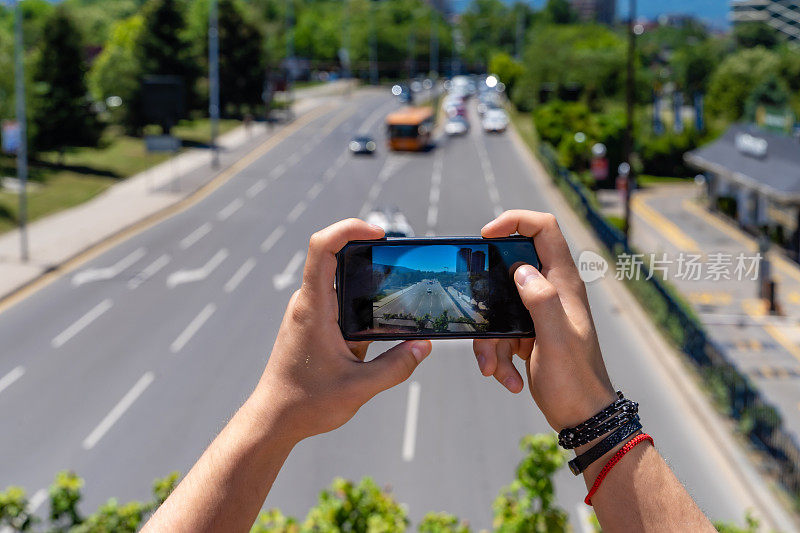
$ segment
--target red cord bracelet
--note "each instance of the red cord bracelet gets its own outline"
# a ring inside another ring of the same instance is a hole
[[[655,445],[653,439],[650,435],[642,433],[638,435],[629,441],[611,458],[598,475],[593,485],[589,491],[583,503],[592,506],[591,499],[594,496],[603,480],[615,465],[620,461],[623,456],[640,443],[644,441],[649,441],[651,445]]]

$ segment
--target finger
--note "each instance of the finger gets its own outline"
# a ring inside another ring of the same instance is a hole
[[[364,382],[365,389],[371,391],[371,396],[397,385],[408,379],[419,364],[430,354],[432,346],[429,340],[417,340],[413,341],[406,341],[395,346],[365,364],[368,371],[359,373]]]
[[[496,343],[497,367],[494,373],[494,378],[512,393],[518,393],[523,389],[524,383],[518,371],[513,363],[513,352],[512,343],[505,339],[501,339]]]
[[[310,238],[308,252],[303,275],[303,288],[314,294],[325,294],[334,292],[334,281],[337,263],[335,254],[345,246],[349,241],[377,239],[384,237],[384,232],[381,228],[358,219],[352,218],[338,222],[315,233]]]
[[[346,341],[347,345],[350,350],[359,360],[363,361],[367,353],[368,348],[371,343],[370,341]]]
[[[517,352],[516,352],[519,357],[525,361],[529,360],[532,354],[535,338],[524,338],[519,340],[519,348]]]
[[[496,349],[497,339],[473,339],[473,350],[480,370],[483,375],[488,377],[494,374],[497,364]]]
[[[534,324],[547,325],[548,331],[556,332],[567,326],[567,319],[556,287],[545,278],[537,269],[530,265],[523,265],[517,269],[514,275],[514,280],[523,303],[531,314]]]

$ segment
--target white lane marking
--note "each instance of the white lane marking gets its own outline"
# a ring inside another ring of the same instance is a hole
[[[383,186],[393,174],[403,166],[406,162],[408,158],[403,158],[390,154],[386,159],[384,165],[379,173],[377,178],[367,195],[367,199],[359,212],[359,218],[364,219],[369,213],[373,209],[374,203],[381,191]]]
[[[187,249],[197,242],[211,231],[212,227],[210,223],[205,223],[199,227],[187,236],[180,241],[179,245],[182,250]]]
[[[586,505],[582,501],[576,505],[576,512],[578,516],[578,520],[581,533],[594,533],[595,529],[591,522],[591,514],[589,510]]]
[[[304,201],[300,201],[290,212],[287,216],[287,221],[290,223],[294,223],[305,210],[307,207],[307,203]]]
[[[308,191],[307,196],[309,201],[313,201],[317,197],[324,187],[324,185],[322,182],[318,182]]]
[[[287,165],[289,166],[293,166],[299,162],[301,155],[297,153],[293,153],[286,161]]]
[[[402,459],[407,462],[413,461],[415,453],[416,437],[421,386],[418,382],[414,381],[410,383],[409,390],[404,431],[402,447]]]
[[[143,283],[152,277],[170,262],[171,258],[168,254],[163,254],[152,263],[146,267],[133,278],[128,281],[128,288],[132,290],[138,288]]]
[[[38,509],[47,499],[49,494],[47,489],[40,489],[32,495],[28,501],[28,511],[31,513],[35,513]]]
[[[93,448],[99,441],[134,403],[138,398],[154,380],[154,376],[153,372],[146,372],[136,383],[111,410],[92,432],[84,439],[82,445],[84,449],[89,450]]]
[[[0,393],[2,392],[23,376],[25,372],[25,368],[21,365],[16,367],[9,372],[0,379]]]
[[[199,313],[187,326],[173,342],[170,346],[170,351],[173,353],[178,353],[191,339],[200,329],[208,319],[212,316],[216,309],[216,307],[213,303],[209,303]]]
[[[271,171],[270,170],[269,177],[271,179],[276,179],[282,175],[286,170],[286,164],[282,163],[281,163]]]
[[[138,248],[127,256],[123,258],[113,265],[108,267],[83,270],[75,274],[72,278],[72,283],[75,287],[87,283],[97,281],[104,281],[112,279],[134,264],[147,254],[145,248]]]
[[[388,110],[396,106],[395,102],[391,101],[375,109],[360,126],[357,131],[362,134],[367,134],[372,128],[376,122],[386,114]]]
[[[295,282],[297,271],[304,262],[304,253],[301,251],[297,251],[293,257],[292,257],[282,273],[273,276],[273,283],[274,287],[277,291],[281,291],[290,285]]]
[[[337,159],[332,166],[325,171],[323,175],[323,182],[328,183],[336,176],[338,172],[345,164],[349,157],[349,152],[343,152]]]
[[[285,233],[285,226],[279,226],[274,229],[266,239],[261,243],[260,249],[263,253],[267,253]]]
[[[256,265],[256,260],[253,258],[248,258],[234,274],[224,286],[225,292],[230,293],[234,291],[242,281]]]
[[[430,236],[435,235],[435,229],[438,218],[438,208],[440,196],[443,162],[443,150],[438,150],[434,160],[429,199],[429,206],[427,218],[428,232],[426,233]]]
[[[206,264],[199,268],[188,270],[179,270],[171,274],[167,280],[167,286],[171,289],[181,284],[205,280],[229,255],[227,249],[221,249],[213,256],[208,260]]]
[[[266,188],[267,183],[265,179],[262,178],[257,181],[251,186],[247,189],[246,194],[247,198],[251,199],[253,198]]]
[[[226,220],[231,216],[243,206],[244,202],[241,198],[236,198],[235,200],[231,201],[228,205],[218,212],[217,216],[218,220],[222,221]]]
[[[474,137],[485,180],[486,181],[490,200],[493,204],[494,214],[497,218],[503,211],[500,203],[500,199],[495,177],[482,136],[476,135]]]
[[[111,299],[107,299],[102,301],[58,335],[52,339],[51,344],[52,348],[59,348],[98,318],[112,307],[113,303]]]

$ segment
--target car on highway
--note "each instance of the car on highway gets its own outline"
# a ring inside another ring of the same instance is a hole
[[[427,288],[427,293],[432,293],[432,289],[431,288]]]
[[[375,141],[372,137],[365,135],[359,135],[354,137],[351,140],[348,146],[351,153],[357,154],[373,155],[377,146]]]
[[[501,133],[505,131],[508,125],[508,117],[506,113],[503,109],[488,109],[484,115],[482,121],[482,127],[485,133],[493,133],[491,132]]]
[[[460,116],[455,116],[448,120],[448,121],[445,125],[445,133],[450,136],[455,136],[464,135],[469,132],[470,127],[468,121],[464,118]]]
[[[384,229],[385,237],[414,237],[414,232],[406,217],[396,208],[392,209],[376,209],[367,214],[365,219],[368,223],[376,225]]]

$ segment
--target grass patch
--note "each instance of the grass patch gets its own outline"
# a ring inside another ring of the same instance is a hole
[[[643,174],[637,176],[637,184],[641,187],[645,188],[652,186],[667,184],[686,184],[694,182],[692,178],[673,177],[665,176],[655,176]]]
[[[91,199],[118,181],[139,173],[168,159],[171,153],[148,153],[141,138],[125,135],[117,128],[110,127],[104,135],[98,147],[82,147],[72,148],[61,154],[57,152],[44,152],[37,154],[35,159],[30,162],[30,180],[37,185],[28,192],[28,217],[31,221],[80,204]],[[183,121],[173,128],[173,134],[183,140],[185,147],[208,145],[210,141],[210,119]],[[13,229],[17,225],[18,211],[18,195],[0,190],[0,233]],[[16,176],[15,159],[0,155],[0,176]],[[236,120],[220,120],[220,135],[231,130],[241,123]]]

